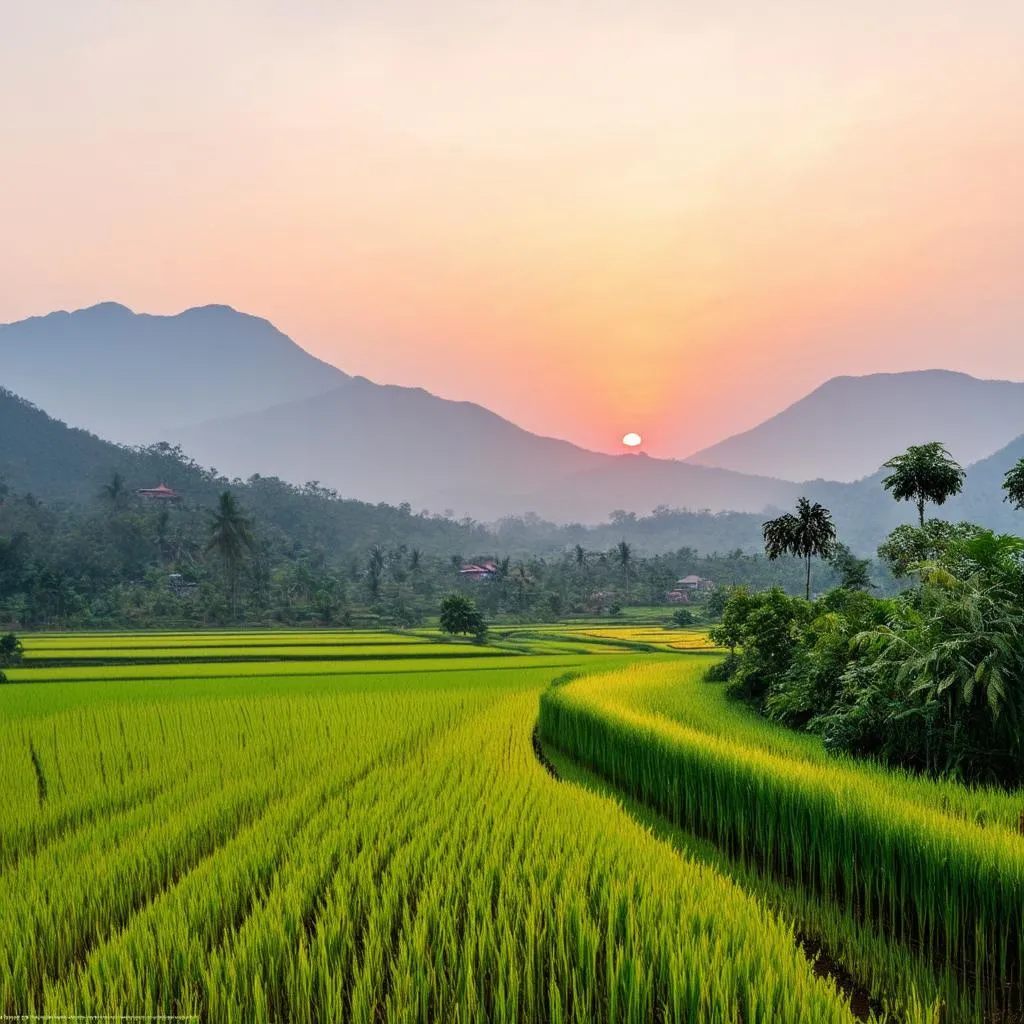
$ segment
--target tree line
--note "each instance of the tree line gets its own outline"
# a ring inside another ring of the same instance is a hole
[[[889,473],[881,482],[896,500],[914,504],[917,524],[897,527],[879,548],[879,557],[893,575],[908,585],[894,597],[873,596],[861,560],[847,557],[842,582],[811,601],[811,561],[816,557],[834,558],[840,545],[828,509],[801,499],[796,510],[762,524],[767,557],[797,556],[805,572],[805,597],[793,597],[776,587],[759,593],[743,586],[730,590],[713,637],[731,652],[708,676],[728,680],[731,692],[774,720],[822,735],[826,748],[940,776],[1012,786],[1024,784],[1024,539],[967,522],[953,523],[926,517],[927,506],[943,504],[962,489],[966,474],[939,441],[913,447],[884,464]],[[1022,459],[1003,478],[1004,501],[1024,511],[1024,463]]]

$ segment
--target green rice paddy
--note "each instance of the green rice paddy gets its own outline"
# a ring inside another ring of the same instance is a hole
[[[204,1021],[845,1022],[890,1009],[901,1022],[1015,1020],[1019,1010],[1024,842],[1016,831],[1019,795],[971,791],[829,759],[814,743],[749,716],[700,679],[709,659],[698,632],[643,627],[535,627],[495,631],[486,645],[417,634],[363,631],[29,636],[25,664],[0,691],[0,1015],[178,1015]],[[870,999],[862,1006],[800,947],[799,937],[826,947]],[[564,775],[559,781],[540,764],[531,738],[539,715],[544,744]]]

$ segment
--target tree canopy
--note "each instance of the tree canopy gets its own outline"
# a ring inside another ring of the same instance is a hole
[[[785,554],[790,554],[804,559],[806,567],[806,598],[810,597],[811,557],[829,558],[835,549],[836,531],[830,512],[819,503],[812,503],[804,496],[797,501],[796,514],[788,513],[762,524],[766,555],[772,561]]]
[[[919,525],[923,527],[925,520],[925,504],[930,502],[940,506],[963,489],[965,478],[965,471],[953,458],[941,442],[933,441],[921,445],[911,446],[901,455],[896,456],[884,463],[884,468],[891,470],[890,474],[883,479],[883,485],[897,501],[911,501],[915,503],[919,516]]]
[[[1003,488],[1006,493],[1004,500],[1009,502],[1019,510],[1024,510],[1024,458],[1022,458],[1006,473],[1003,484]]]
[[[442,599],[440,609],[440,626],[443,631],[451,635],[472,635],[480,637],[486,633],[486,624],[483,616],[472,599],[465,594],[454,592]]]

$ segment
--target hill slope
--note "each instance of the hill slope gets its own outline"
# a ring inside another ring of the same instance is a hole
[[[55,416],[116,441],[135,444],[166,440],[181,444],[204,465],[214,465],[229,475],[273,474],[298,485],[315,479],[347,496],[374,502],[400,502],[489,519],[527,510],[562,520],[601,521],[616,507],[644,512],[658,505],[754,511],[790,499],[791,485],[672,461],[592,453],[563,441],[539,437],[472,403],[443,400],[420,389],[386,386],[351,377],[309,355],[268,322],[219,305],[192,309],[175,316],[150,316],[108,303],[71,313],[55,313],[0,327],[0,383]]]
[[[0,505],[6,488],[15,494],[30,493],[51,503],[90,506],[105,504],[101,491],[115,473],[121,474],[128,492],[164,481],[183,496],[182,506],[174,506],[175,514],[201,521],[227,483],[174,450],[160,446],[132,450],[103,440],[83,430],[71,428],[0,387]],[[492,539],[483,529],[442,519],[411,516],[408,511],[384,505],[333,499],[319,492],[294,489],[267,476],[231,488],[259,524],[264,536],[270,533],[308,550],[326,550],[336,554],[353,548],[365,553],[374,543],[417,546],[426,552],[485,549]]]
[[[311,356],[265,320],[222,306],[198,307],[173,316],[140,315],[117,303],[106,303],[73,312],[59,312],[0,326],[0,384],[55,416],[113,440],[128,443],[152,442],[166,437],[173,427],[222,415],[234,415],[325,392],[348,380],[343,372]]]
[[[788,480],[827,479],[853,481],[875,472],[883,462],[911,444],[940,439],[964,465],[988,457],[1024,431],[1024,382],[980,380],[965,374],[941,370],[923,371],[834,378],[764,423],[692,455],[685,461],[748,473],[756,472]]]

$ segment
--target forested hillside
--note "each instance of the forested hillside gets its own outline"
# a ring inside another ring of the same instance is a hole
[[[644,518],[617,511],[603,527],[557,526],[534,517],[506,518],[493,527],[414,512],[410,507],[350,501],[313,482],[299,488],[267,476],[228,481],[165,443],[139,449],[117,446],[55,420],[6,391],[0,397],[0,621],[38,626],[186,623],[213,624],[236,620],[329,623],[354,617],[407,624],[435,611],[440,595],[456,586],[467,586],[489,614],[531,618],[662,602],[675,580],[692,572],[720,583],[797,586],[800,569],[736,550],[757,548],[759,517],[682,513],[663,508]],[[219,505],[228,492],[250,539],[236,566],[227,566],[214,536]],[[501,571],[485,583],[467,584],[458,575],[464,560],[495,560]],[[165,483],[181,500],[154,503],[135,492]]]

